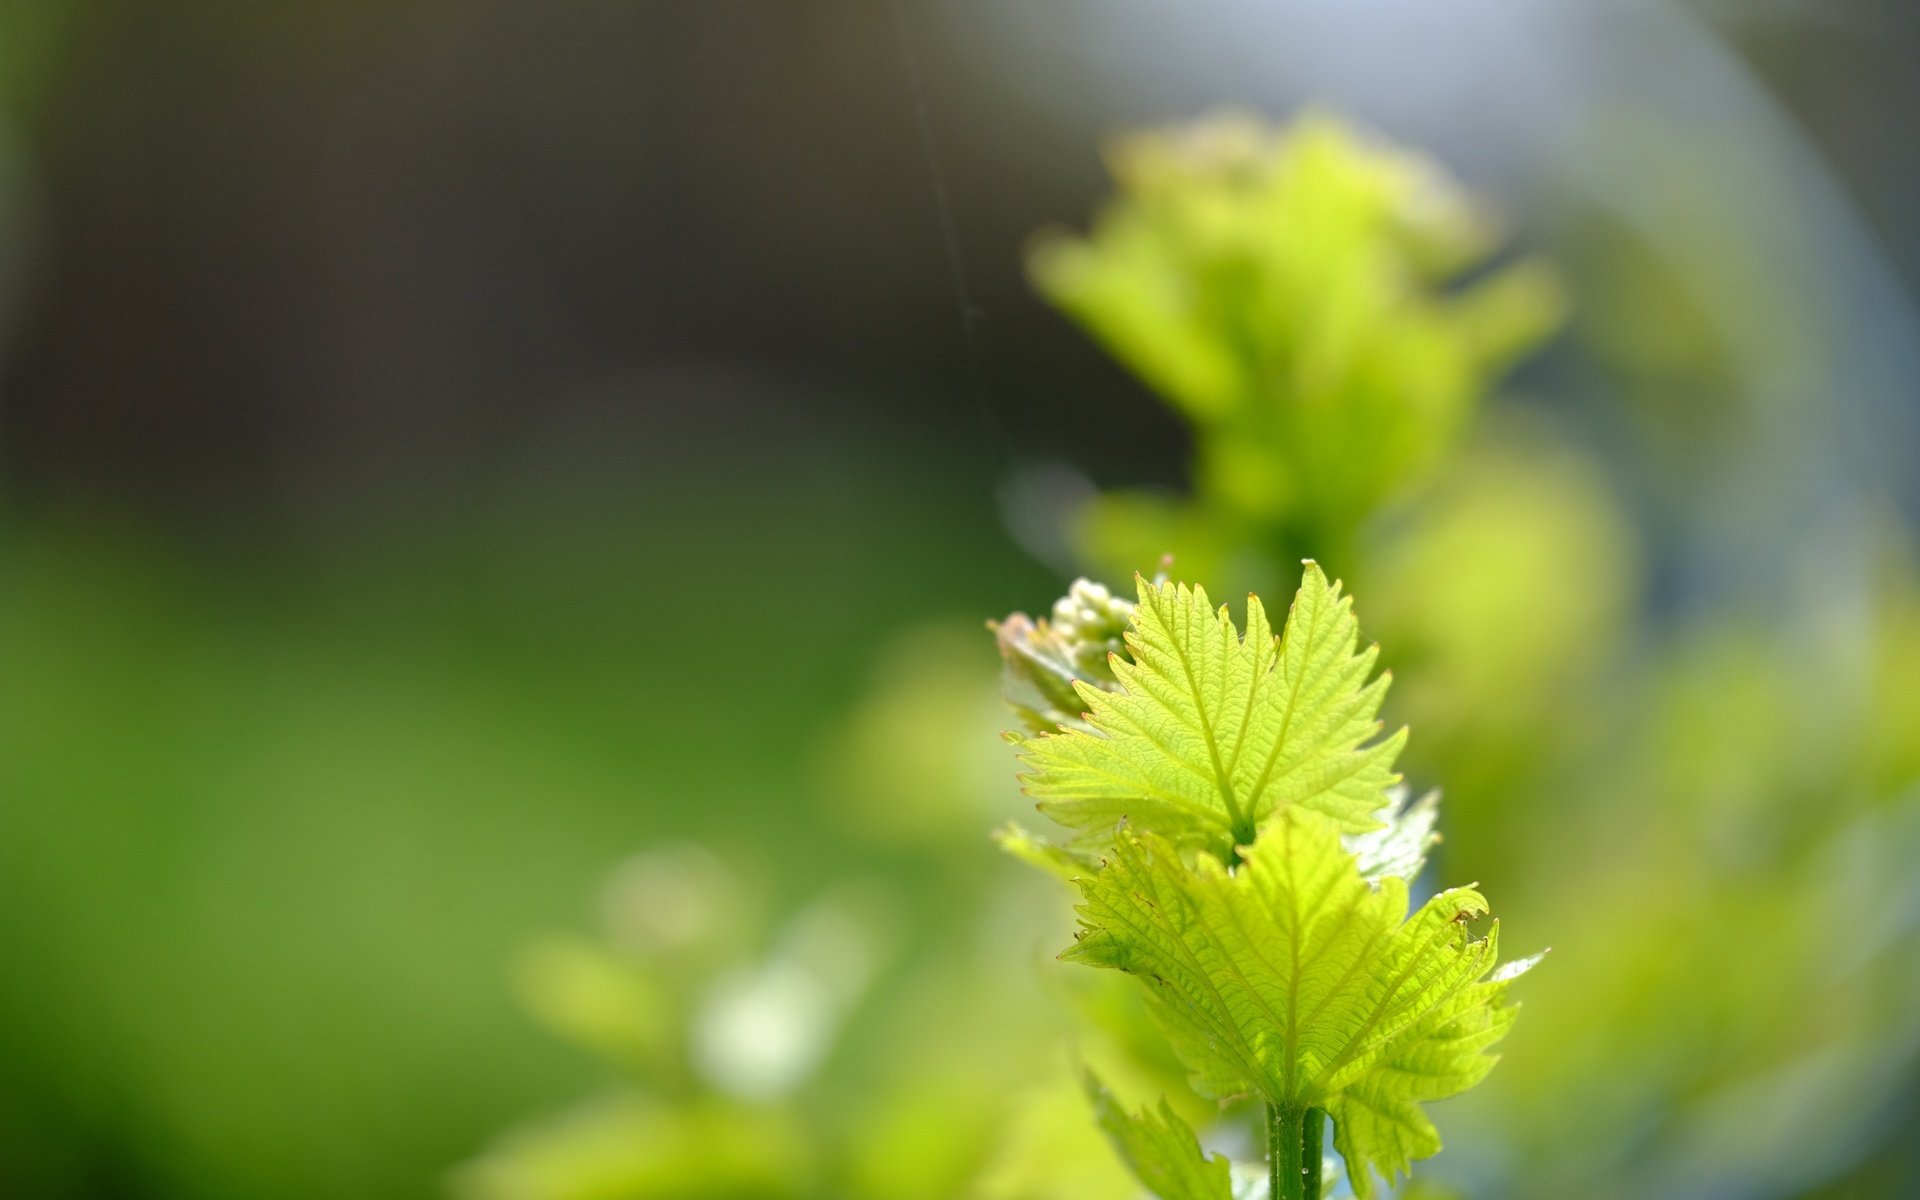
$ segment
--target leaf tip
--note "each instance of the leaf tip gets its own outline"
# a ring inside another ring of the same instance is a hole
[[[1546,947],[1532,955],[1497,966],[1489,977],[1489,983],[1505,983],[1525,974],[1541,963],[1552,952],[1552,947]]]

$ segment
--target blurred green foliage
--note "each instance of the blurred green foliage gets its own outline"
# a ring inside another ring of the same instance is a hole
[[[132,1194],[221,1198],[422,1195],[474,1149],[481,1134],[589,1088],[596,1072],[542,1037],[507,988],[509,960],[544,930],[574,926],[595,880],[658,838],[723,845],[744,892],[738,938],[775,937],[772,914],[801,906],[844,872],[903,872],[887,846],[837,832],[806,799],[825,744],[840,736],[890,625],[945,612],[965,627],[1009,589],[1046,587],[1042,573],[1003,552],[990,504],[969,502],[973,466],[947,451],[936,468],[914,443],[790,438],[775,452],[728,446],[736,476],[691,470],[514,475],[455,504],[380,502],[263,555],[183,540],[97,505],[0,516],[0,877],[7,882],[0,931],[14,985],[0,991],[0,1194],[56,1197]],[[913,573],[874,570],[917,554],[929,526],[945,531],[945,555]],[[795,637],[765,598],[775,586],[785,605],[814,614],[808,637]],[[860,590],[873,612],[842,604],[843,580],[882,574]],[[662,581],[701,580],[693,606]],[[974,823],[975,872],[992,858]],[[937,926],[944,903],[912,920]]]
[[[541,480],[403,529],[382,509],[259,570],[100,513],[10,515],[1,529],[0,934],[15,984],[0,990],[0,1190],[47,1197],[416,1195],[436,1177],[465,1197],[744,1197],[1055,1200],[1132,1194],[1092,1119],[1075,1064],[1091,1065],[1130,1110],[1166,1090],[1211,1150],[1245,1145],[1249,1114],[1180,1100],[1182,1075],[1129,990],[1048,962],[1071,929],[1064,890],[996,858],[978,830],[1017,812],[982,614],[1059,590],[1008,550],[945,448],[847,443],[724,460],[726,479]],[[1556,949],[1490,1082],[1435,1111],[1450,1147],[1407,1198],[1900,1196],[1919,1036],[1920,594],[1912,530],[1879,512],[1856,514],[1871,572],[1807,582],[1804,612],[1677,610],[1650,593],[1654,541],[1704,503],[1690,470],[1697,448],[1737,444],[1738,404],[1686,405],[1703,380],[1729,391],[1724,345],[1645,304],[1644,264],[1619,263],[1571,312],[1583,353],[1626,359],[1640,459],[1599,458],[1565,412],[1492,395],[1505,370],[1570,315],[1546,271],[1502,256],[1497,223],[1434,168],[1319,116],[1278,132],[1239,116],[1123,141],[1113,155],[1120,194],[1090,235],[1043,241],[1032,264],[1040,288],[1138,374],[1194,432],[1192,476],[1180,494],[1111,491],[1073,517],[1082,568],[1115,584],[1167,555],[1218,592],[1287,584],[1308,555],[1351,584],[1396,676],[1388,717],[1416,730],[1402,761],[1414,785],[1447,787],[1445,876],[1496,879],[1508,940]],[[583,898],[605,876],[598,929],[572,935]],[[1794,573],[1804,560],[1785,548],[1754,571]]]
[[[1445,263],[1471,262],[1492,237],[1443,183],[1396,190],[1358,180],[1406,180],[1413,168],[1317,117],[1276,136],[1233,119],[1130,140],[1117,158],[1121,197],[1090,238],[1043,251],[1035,266],[1041,285],[1195,424],[1196,449],[1190,498],[1099,497],[1080,515],[1085,560],[1104,571],[1146,567],[1162,555],[1229,579],[1270,579],[1303,553],[1323,558],[1367,595],[1370,626],[1402,673],[1392,710],[1414,727],[1411,778],[1449,787],[1447,873],[1501,879],[1510,926],[1524,939],[1550,930],[1559,952],[1508,1055],[1518,1065],[1459,1106],[1475,1143],[1498,1151],[1458,1169],[1472,1195],[1793,1195],[1835,1175],[1868,1149],[1911,1074],[1917,1034],[1914,907],[1906,872],[1920,819],[1912,745],[1914,609],[1907,534],[1863,512],[1859,536],[1885,548],[1878,577],[1814,591],[1827,607],[1782,630],[1716,611],[1664,622],[1639,599],[1637,539],[1600,463],[1581,454],[1539,414],[1482,406],[1492,370],[1438,372],[1440,381],[1468,380],[1446,406],[1412,385],[1380,396],[1350,381],[1431,367],[1400,340],[1403,314],[1444,311],[1486,289],[1435,293],[1446,272],[1422,274],[1403,231],[1438,208],[1457,240]],[[1491,324],[1454,324],[1455,361],[1494,369],[1548,326],[1558,310],[1536,267],[1490,276],[1529,302],[1493,305]],[[1216,390],[1169,366],[1200,341],[1237,365]],[[1347,288],[1400,300],[1361,311],[1362,334],[1336,324]],[[1344,363],[1319,392],[1294,363]],[[1682,370],[1712,346],[1669,346]],[[1320,514],[1301,495],[1340,497]]]
[[[1165,562],[1215,588],[1273,588],[1310,555],[1350,582],[1399,677],[1388,716],[1417,730],[1403,761],[1413,783],[1449,789],[1440,866],[1448,877],[1498,879],[1509,938],[1556,944],[1553,967],[1531,982],[1506,1067],[1478,1091],[1435,1112],[1453,1150],[1400,1194],[1532,1197],[1884,1195],[1885,1145],[1920,1046],[1919,908],[1909,866],[1920,849],[1920,604],[1908,530],[1861,513],[1859,535],[1881,548],[1877,575],[1809,590],[1826,606],[1784,628],[1715,609],[1675,615],[1651,604],[1643,584],[1647,514],[1629,509],[1618,465],[1592,456],[1552,411],[1491,396],[1500,375],[1566,318],[1561,289],[1538,263],[1501,261],[1497,223],[1430,165],[1316,114],[1278,131],[1237,115],[1122,140],[1111,157],[1120,193],[1089,235],[1041,241],[1031,264],[1039,287],[1154,389],[1194,431],[1191,489],[1178,495],[1122,490],[1094,497],[1072,519],[1084,567],[1110,579]],[[893,894],[894,916],[922,906],[950,913],[836,1030],[845,1050],[775,1103],[745,1108],[712,1078],[677,1103],[645,1059],[694,1044],[694,1016],[663,1040],[647,992],[605,947],[549,951],[532,984],[540,1012],[627,1070],[616,1098],[502,1141],[463,1175],[473,1196],[811,1195],[1062,1200],[1132,1194],[1093,1127],[1062,1045],[1097,1068],[1131,1108],[1179,1080],[1137,1005],[1099,981],[1067,981],[1038,952],[1064,944],[1065,894],[980,870],[967,831],[1011,807],[989,755],[986,667],[960,634],[927,629],[885,652],[887,667],[821,756],[821,802],[845,834],[917,863],[915,883]],[[1028,682],[1025,710],[1073,720],[1049,674],[1073,673],[1039,625],[1016,614],[1000,626],[1002,648]],[[1182,1110],[1210,1148],[1245,1148],[1253,1123],[1244,1111]],[[1718,351],[1675,334],[1649,372],[1682,381]],[[1651,504],[1688,505],[1684,476],[1666,471]],[[1676,415],[1685,438],[1729,411]],[[749,1174],[787,1146],[777,1181]],[[1596,329],[1626,320],[1603,304]]]
[[[1079,520],[1091,556],[1107,575],[1136,569],[1171,551],[1183,576],[1233,587],[1271,585],[1270,563],[1314,556],[1343,571],[1359,527],[1420,490],[1470,427],[1491,382],[1559,323],[1561,294],[1551,275],[1535,262],[1487,265],[1499,242],[1492,222],[1431,165],[1412,155],[1366,144],[1325,115],[1310,115],[1279,132],[1250,117],[1222,116],[1189,128],[1121,139],[1108,157],[1121,192],[1085,238],[1056,235],[1039,244],[1031,264],[1038,287],[1174,406],[1193,428],[1196,462],[1190,499],[1121,491],[1101,498]]]

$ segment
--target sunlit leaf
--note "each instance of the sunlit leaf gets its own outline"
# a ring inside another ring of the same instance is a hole
[[[1157,1110],[1149,1109],[1132,1114],[1125,1109],[1090,1072],[1084,1081],[1099,1124],[1133,1174],[1155,1196],[1163,1200],[1232,1200],[1231,1168],[1226,1158],[1204,1155],[1191,1128],[1162,1100]]]
[[[993,840],[1000,849],[1023,862],[1070,882],[1097,869],[1098,863],[1082,851],[1050,842],[1035,835],[1016,822],[1008,822],[993,833]]]
[[[1355,858],[1360,873],[1370,881],[1390,875],[1412,881],[1423,868],[1429,851],[1440,839],[1436,829],[1440,792],[1430,791],[1409,805],[1406,787],[1397,786],[1389,790],[1389,804],[1376,815],[1384,823],[1380,829],[1343,836],[1343,845]]]
[[[1139,604],[1125,642],[1133,661],[1115,659],[1116,691],[1079,686],[1091,729],[1045,734],[1022,742],[1026,788],[1053,820],[1099,840],[1125,818],[1181,846],[1205,849],[1224,859],[1253,838],[1269,816],[1293,804],[1327,814],[1346,833],[1376,829],[1405,731],[1366,746],[1380,728],[1376,717],[1390,677],[1372,675],[1377,650],[1361,646],[1350,599],[1310,561],[1281,636],[1275,637],[1259,598],[1249,596],[1244,639],[1224,608],[1214,610],[1203,588],[1140,581]]]
[[[1439,1147],[1417,1105],[1472,1087],[1493,1063],[1484,1053],[1510,1026],[1513,1011],[1502,1003],[1510,972],[1492,976],[1497,956],[1497,921],[1484,938],[1473,938],[1466,923],[1488,912],[1484,897],[1467,887],[1441,892],[1409,916],[1407,884],[1393,875],[1370,885],[1325,816],[1294,806],[1274,819],[1233,870],[1205,852],[1188,864],[1174,844],[1152,833],[1121,832],[1107,867],[1082,882],[1081,935],[1063,959],[1128,972],[1147,985],[1156,1014],[1202,1095],[1222,1098],[1249,1093],[1285,1110],[1328,1109],[1358,1196],[1370,1194],[1369,1166],[1389,1172]]]

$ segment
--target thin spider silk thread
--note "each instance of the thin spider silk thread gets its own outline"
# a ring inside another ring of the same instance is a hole
[[[996,456],[1004,462],[1010,457],[1010,444],[989,399],[978,327],[984,316],[973,300],[951,194],[934,135],[931,107],[914,46],[904,0],[890,0],[902,71],[906,78],[916,120],[924,164],[933,195],[938,225],[948,266],[949,281],[963,337],[976,407]]]

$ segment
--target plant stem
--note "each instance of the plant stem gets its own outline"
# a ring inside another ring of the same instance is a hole
[[[1325,1119],[1324,1110],[1314,1108],[1298,1111],[1270,1104],[1266,1107],[1270,1166],[1270,1200],[1320,1200],[1322,1147]]]
[[[1267,1112],[1270,1170],[1270,1200],[1304,1200],[1301,1154],[1303,1148],[1299,1118],[1293,1111],[1269,1103]]]
[[[1304,1200],[1320,1200],[1322,1187],[1322,1146],[1326,1117],[1325,1110],[1316,1107],[1307,1110],[1302,1133],[1302,1167],[1304,1178]]]

